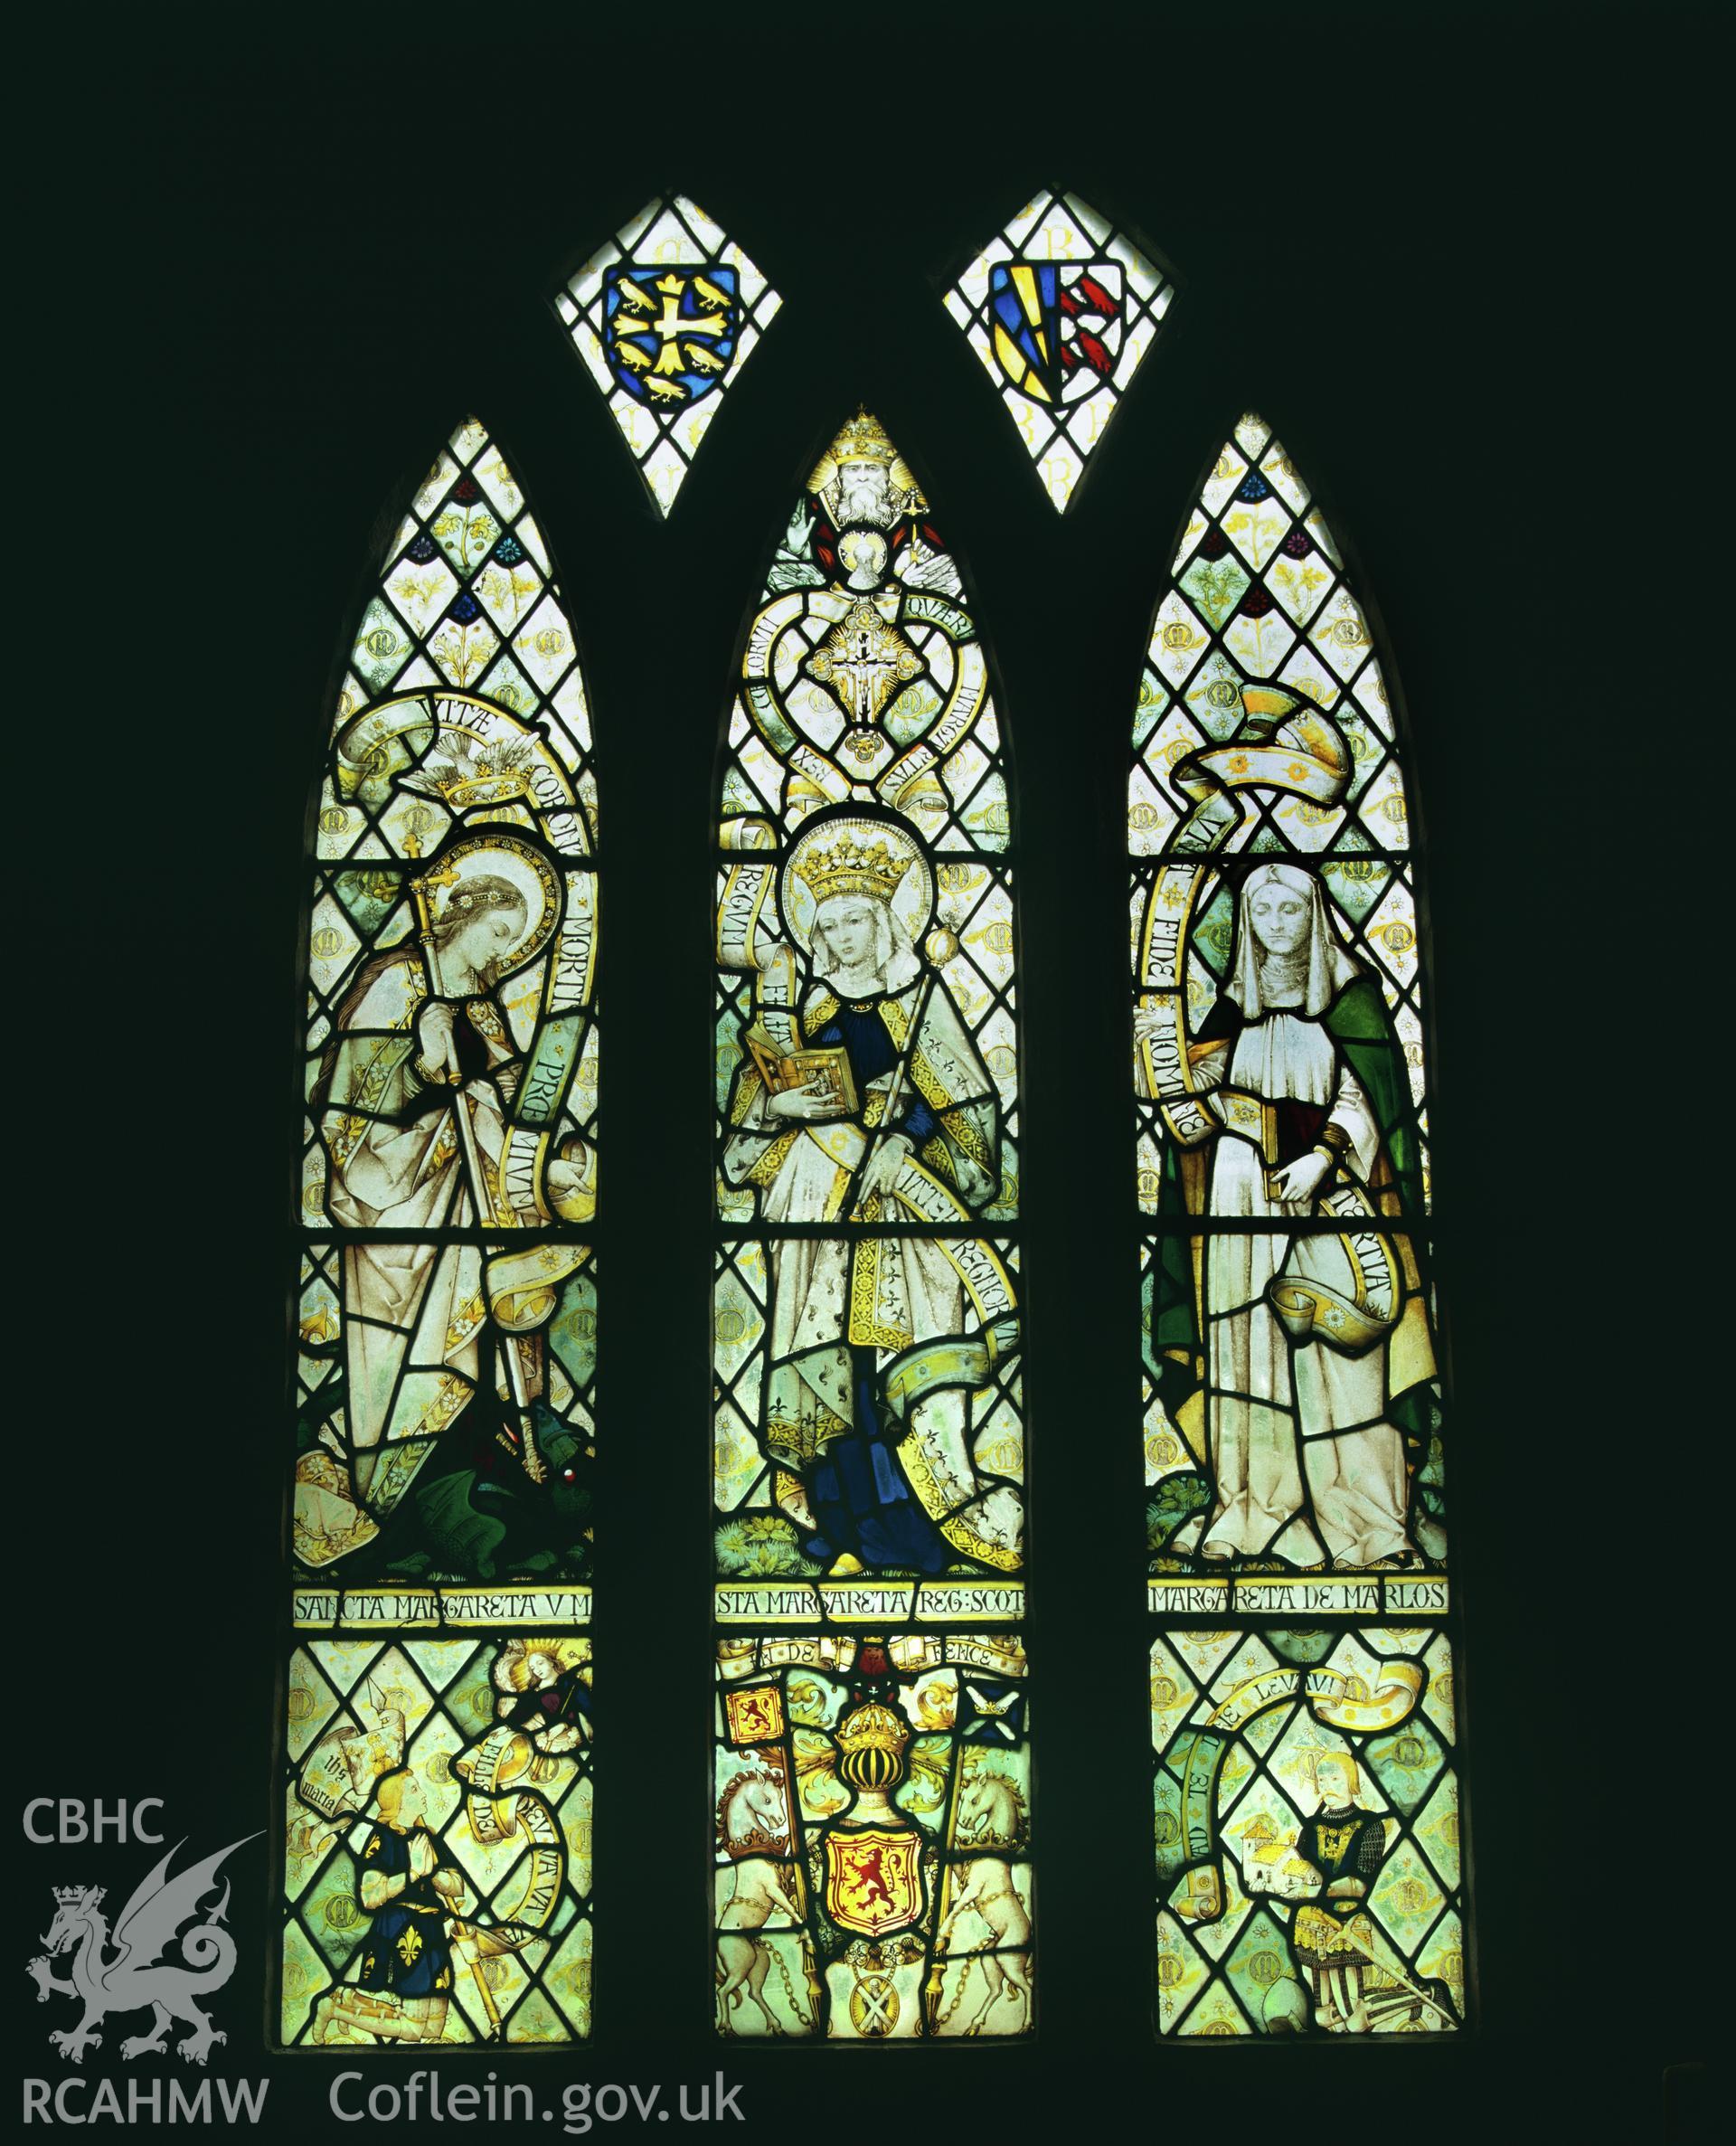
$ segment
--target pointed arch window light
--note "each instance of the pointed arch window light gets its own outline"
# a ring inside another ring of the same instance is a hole
[[[783,301],[745,252],[691,198],[678,195],[656,199],[603,244],[553,297],[554,310],[606,401],[659,511],[667,516],[727,391],[734,383]]]
[[[1058,512],[1067,511],[1083,469],[1158,333],[1175,294],[1175,285],[1127,237],[1076,194],[1044,192],[1028,203],[983,248],[943,300],[991,376]]]
[[[1127,818],[1140,1256],[1159,2032],[1169,2037],[1453,2033],[1467,2017],[1453,1597],[1448,1558],[1438,1310],[1430,1274],[1426,1037],[1418,908],[1419,858],[1400,728],[1373,629],[1304,477],[1263,420],[1246,414],[1211,465],[1156,607],[1134,718]]]
[[[590,1526],[597,1309],[591,1227],[597,1203],[596,807],[590,723],[576,642],[546,544],[515,477],[480,422],[458,426],[409,502],[375,574],[323,742],[309,846],[297,1366],[281,1763],[284,1829],[278,2020],[284,2046],[328,2047],[570,2043],[590,2032],[591,1984]]]
[[[719,799],[715,1355],[716,1893],[718,2029],[725,2036],[866,2040],[1027,2036],[1033,2029],[1030,1696],[1024,1631],[1025,1435],[1019,1300],[1019,1102],[1014,848],[1005,739],[974,599],[913,472],[876,419],[859,411],[813,465],[754,604],[726,742]]]

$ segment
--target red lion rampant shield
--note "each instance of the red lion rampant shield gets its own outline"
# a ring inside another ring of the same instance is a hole
[[[922,1910],[924,1897],[916,1832],[901,1829],[872,1826],[830,1832],[826,1840],[826,1879],[825,1899],[827,1914],[841,1928],[873,1940],[914,1922]]]

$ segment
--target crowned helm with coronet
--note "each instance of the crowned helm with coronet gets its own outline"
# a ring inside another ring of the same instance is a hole
[[[904,1776],[904,1752],[912,1732],[901,1716],[880,1701],[867,1698],[853,1708],[841,1722],[835,1736],[840,1755],[839,1771],[844,1779],[857,1789],[886,1789],[898,1783]]]

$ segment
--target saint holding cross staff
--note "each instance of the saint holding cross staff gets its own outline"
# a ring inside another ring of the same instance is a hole
[[[591,1157],[563,1103],[583,1016],[545,1016],[524,1044],[499,989],[504,977],[529,968],[561,928],[562,882],[540,847],[518,835],[487,828],[460,839],[409,882],[417,931],[364,966],[340,1009],[314,1096],[329,1161],[328,1213],[355,1236],[344,1248],[344,1404],[297,1470],[297,1551],[309,1564],[326,1564],[373,1539],[429,1458],[434,1441],[495,1381],[487,1362],[492,1332],[503,1414],[494,1437],[534,1484],[548,1473],[535,1426],[546,1417],[549,1373],[544,1331],[561,1284],[588,1256],[584,1248],[540,1234],[589,1212]],[[475,1233],[540,1232],[533,1242],[481,1243]],[[333,1470],[334,1458],[349,1461],[347,1484]]]
[[[433,1085],[444,1081],[455,1087],[453,1108],[474,1211],[478,1221],[512,1223],[511,1210],[498,1192],[500,1161],[486,1168],[476,1139],[476,1101],[467,1089],[454,1028],[459,1006],[486,1041],[499,1045],[505,1035],[499,1016],[476,992],[486,986],[490,967],[524,934],[527,920],[524,895],[510,881],[480,874],[461,884],[458,865],[449,861],[442,871],[425,874],[410,881],[431,995],[416,1023],[421,1050],[415,1063],[416,1073]],[[530,1404],[542,1394],[543,1381],[542,1334],[502,1334],[501,1349],[518,1425],[517,1456],[533,1481],[542,1481],[545,1472],[535,1439]],[[442,922],[458,919],[457,928],[436,933],[430,903],[433,889],[452,887]],[[454,973],[449,988],[444,971],[448,965]]]

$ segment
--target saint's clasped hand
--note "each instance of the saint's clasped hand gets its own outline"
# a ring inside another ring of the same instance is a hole
[[[409,1871],[388,1877],[376,1870],[366,1872],[363,1883],[363,1905],[373,1913],[406,1892],[412,1884],[430,1877],[434,1887],[456,1912],[461,1910],[465,1895],[465,1880],[458,1869],[439,1865],[435,1841],[420,1825],[411,1830],[408,1842]]]
[[[418,1052],[412,1064],[417,1077],[427,1084],[459,1084],[462,1077],[454,1035],[455,1006],[448,1000],[431,1000],[419,1010],[416,1026]]]
[[[463,1876],[454,1867],[438,1866],[435,1842],[429,1834],[419,1829],[411,1836],[410,1848],[412,1879],[430,1876],[433,1886],[455,1909],[462,1905],[465,1891]]]

